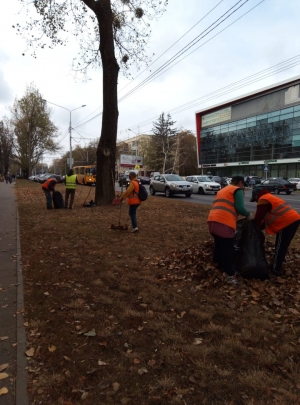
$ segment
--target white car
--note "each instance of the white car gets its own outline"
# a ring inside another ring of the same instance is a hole
[[[295,185],[298,191],[300,188],[300,178],[289,178],[288,181],[293,184],[295,184]]]
[[[203,194],[212,193],[217,194],[217,192],[221,189],[221,185],[219,183],[212,181],[209,177],[205,176],[198,175],[194,175],[192,176],[188,176],[186,177],[186,181],[190,184],[191,184],[193,191],[193,193]]]

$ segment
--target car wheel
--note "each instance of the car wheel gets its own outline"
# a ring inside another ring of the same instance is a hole
[[[277,189],[275,189],[274,192],[274,194],[280,194],[280,191]]]
[[[286,194],[289,195],[291,194],[291,191],[286,191]]]
[[[150,190],[150,195],[154,196],[155,195],[155,191],[153,187],[154,186],[150,186],[149,192]]]
[[[217,193],[218,192],[214,192],[215,196]]]
[[[191,194],[193,193],[189,192],[184,195],[187,197],[191,197]]]
[[[167,187],[165,190],[165,195],[168,199],[169,198],[171,197],[171,193],[169,188]]]
[[[200,195],[204,195],[205,193],[202,187],[199,187],[198,192]]]

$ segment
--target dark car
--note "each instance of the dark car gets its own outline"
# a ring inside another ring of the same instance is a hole
[[[63,181],[63,179],[61,175],[53,174],[46,174],[39,176],[36,181],[42,184],[47,180],[50,178],[54,178],[59,182]]]
[[[128,174],[124,174],[126,175],[121,175],[119,178],[118,182],[120,187],[123,186],[127,187],[128,186],[130,181],[129,176]]]
[[[213,176],[211,179],[212,181],[217,183],[221,185],[221,188],[223,188],[227,186],[228,184],[227,180],[223,177],[217,176]]]
[[[150,183],[150,177],[146,176],[140,176],[139,179],[140,183],[144,185],[146,184],[147,185],[151,184]]]
[[[261,181],[261,183],[254,186],[253,189],[257,189],[258,188],[262,189],[266,189],[275,194],[279,194],[282,192],[286,193],[287,195],[291,194],[292,191],[296,191],[296,186],[288,181],[282,178],[268,178],[265,180]]]

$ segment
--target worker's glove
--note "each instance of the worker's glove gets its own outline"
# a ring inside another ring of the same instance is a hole
[[[249,221],[254,220],[254,216],[251,212],[247,217],[248,222]]]

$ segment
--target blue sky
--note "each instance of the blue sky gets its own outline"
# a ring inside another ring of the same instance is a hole
[[[237,5],[241,8],[200,41],[190,51],[201,46],[188,56],[119,104],[118,140],[130,138],[133,134],[128,129],[141,133],[150,133],[153,121],[163,112],[170,112],[178,127],[195,131],[195,111],[211,106],[232,98],[298,75],[300,72],[299,65],[276,74],[272,74],[260,81],[215,98],[196,104],[182,112],[176,113],[176,108],[206,95],[300,54],[299,11],[299,0],[263,0],[260,5],[260,0],[243,0]],[[4,116],[9,116],[8,108],[15,99],[23,96],[27,84],[34,83],[45,99],[70,110],[86,103],[86,107],[77,110],[72,113],[72,127],[89,120],[101,111],[102,89],[102,70],[90,70],[90,79],[86,83],[74,78],[71,73],[72,58],[77,54],[77,44],[72,37],[67,47],[59,47],[52,50],[38,50],[37,59],[33,59],[28,52],[22,56],[26,48],[25,40],[16,35],[12,26],[24,18],[24,14],[17,15],[22,8],[19,0],[6,0],[1,6],[0,27],[0,119]],[[154,72],[238,2],[238,0],[170,0],[166,12],[159,20],[152,23],[152,34],[148,47],[148,54],[156,53],[152,60],[163,56],[149,68]],[[101,115],[87,123],[76,128],[73,132],[73,144],[87,145],[89,141],[99,137],[101,129]],[[68,150],[69,146],[68,130],[69,112],[61,108],[53,106],[52,119],[60,130],[59,140],[64,152]],[[120,75],[119,80],[119,96],[121,97],[152,74],[142,66],[138,74],[134,68],[131,72],[134,80],[130,81]],[[46,160],[52,161],[51,156],[46,156]],[[172,48],[167,50],[177,41]]]

